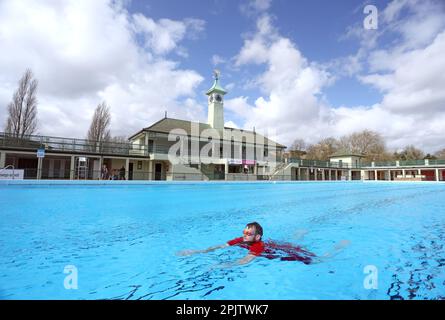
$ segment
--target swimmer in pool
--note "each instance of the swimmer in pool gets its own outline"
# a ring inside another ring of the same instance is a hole
[[[241,247],[249,249],[249,253],[244,257],[236,262],[235,265],[243,265],[248,263],[252,261],[263,253],[264,249],[264,244],[261,240],[263,233],[263,229],[260,224],[256,222],[248,223],[243,231],[243,236],[238,238],[233,239],[224,244],[215,246],[202,250],[185,250],[178,253],[178,255],[182,256],[186,256],[199,253],[205,253],[219,249],[225,248],[231,246],[238,245]]]
[[[215,246],[202,250],[185,250],[178,253],[181,256],[186,256],[199,253],[205,253],[235,245],[249,250],[248,254],[234,264],[225,264],[224,267],[227,267],[235,265],[243,265],[249,263],[259,256],[260,256],[270,259],[279,259],[283,261],[300,261],[306,264],[310,264],[322,262],[326,259],[332,257],[351,243],[347,240],[343,240],[336,244],[333,250],[321,256],[318,256],[302,247],[289,243],[269,240],[265,242],[262,241],[263,229],[261,225],[255,221],[251,223],[247,224],[243,232],[243,236],[230,240],[224,244]],[[299,238],[301,238],[308,232],[303,230],[297,233]]]

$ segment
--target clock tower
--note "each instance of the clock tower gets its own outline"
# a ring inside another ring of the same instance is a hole
[[[224,115],[223,102],[224,96],[227,92],[219,85],[219,77],[220,73],[218,70],[214,70],[214,85],[205,93],[208,97],[208,123],[212,128],[217,129],[224,129]]]

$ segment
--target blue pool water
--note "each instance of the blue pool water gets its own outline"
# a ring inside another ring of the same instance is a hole
[[[42,186],[0,185],[0,299],[441,299],[445,298],[445,183],[296,182],[292,183],[214,183],[139,185],[76,185]],[[245,224],[256,220],[264,227],[264,239],[292,242],[320,255],[330,250],[339,240],[346,239],[351,242],[349,246],[325,262],[307,265],[302,263],[258,258],[248,265],[223,269],[215,267],[242,258],[248,252],[243,248],[231,247],[217,251],[185,257],[174,254],[183,249],[203,249],[240,236]],[[67,265],[76,266],[78,289],[65,289],[64,280],[73,273],[63,273]],[[298,229],[309,231],[304,238],[297,240]],[[373,274],[363,273],[366,266],[372,266]]]

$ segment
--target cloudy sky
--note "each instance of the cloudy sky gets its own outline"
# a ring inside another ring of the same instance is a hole
[[[364,129],[375,130],[384,136],[390,149],[397,149],[411,143],[430,153],[445,147],[445,2],[441,0],[354,1],[232,0],[159,0],[154,1],[58,0],[36,1],[0,0],[0,126],[5,127],[7,106],[26,67],[32,70],[39,81],[38,96],[39,135],[85,138],[95,106],[105,100],[112,111],[111,134],[128,136],[162,118],[167,110],[169,117],[207,122],[207,100],[204,92],[212,85],[212,70],[217,67],[221,72],[221,83],[228,91],[225,102],[225,122],[230,126],[273,133],[278,142],[289,146],[296,137],[313,143],[324,137],[337,137]],[[367,15],[363,9],[370,4],[378,8],[378,27],[373,30],[365,30],[363,22]]]

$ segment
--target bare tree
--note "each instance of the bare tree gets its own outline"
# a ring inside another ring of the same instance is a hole
[[[339,149],[354,153],[360,154],[364,155],[366,160],[372,161],[376,161],[387,160],[391,157],[387,151],[383,137],[379,133],[369,130],[365,130],[360,132],[356,132],[346,136],[341,137],[339,143]]]
[[[290,148],[291,151],[306,151],[307,146],[306,142],[302,139],[295,139]]]
[[[445,160],[445,149],[443,149],[438,151],[434,154],[435,156],[435,157],[439,158],[437,159]]]
[[[335,138],[329,137],[331,138],[325,138],[319,141],[317,144],[311,145],[307,148],[307,158],[309,159],[320,160],[324,160],[326,161],[330,159],[331,155],[337,151],[338,149],[338,142]]]
[[[31,135],[36,131],[37,125],[37,100],[36,96],[38,83],[37,79],[33,79],[33,74],[31,70],[27,69],[21,79],[20,79],[18,88],[13,96],[13,101],[8,106],[8,116],[6,124],[5,132],[11,136],[17,138],[22,139],[27,136]]]
[[[91,147],[95,151],[101,151],[96,149],[104,142],[110,141],[111,137],[109,128],[111,120],[111,115],[108,107],[105,101],[97,106],[87,135],[87,139]]]
[[[287,156],[290,158],[297,159],[304,159],[306,154],[307,145],[305,141],[302,139],[295,139],[291,146],[290,147],[287,152]]]
[[[417,160],[422,159],[424,158],[424,154],[422,150],[418,149],[412,145],[409,145],[404,148],[400,153],[395,152],[394,157],[398,160]]]

